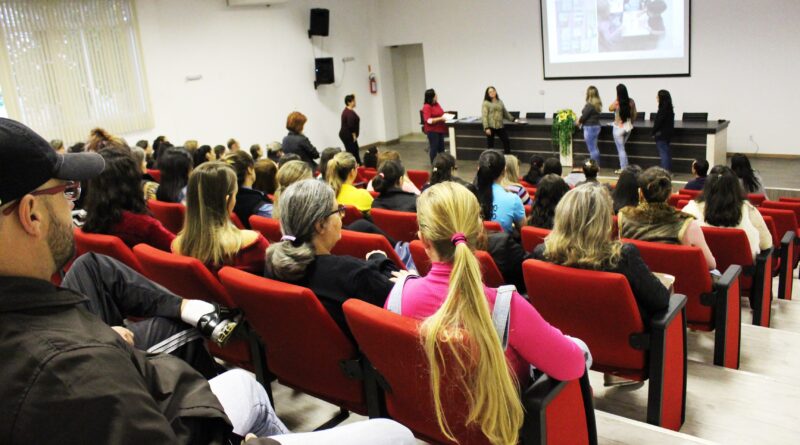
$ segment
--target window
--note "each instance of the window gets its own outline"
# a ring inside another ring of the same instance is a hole
[[[93,127],[103,127],[114,133],[124,133],[152,127],[152,117],[142,65],[132,0],[0,0],[0,89],[8,116],[21,121],[49,139],[57,138],[69,141],[84,140]]]

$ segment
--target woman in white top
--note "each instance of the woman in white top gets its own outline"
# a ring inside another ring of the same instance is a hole
[[[718,227],[728,227],[741,229],[745,231],[749,241],[753,258],[764,249],[772,248],[772,238],[762,216],[754,206],[747,200],[742,187],[736,174],[727,166],[717,166],[712,169],[707,178],[702,194],[695,200],[689,202],[683,211],[693,216],[704,225]]]
[[[620,167],[614,174],[620,174],[628,165],[628,160],[625,145],[633,129],[633,123],[636,118],[637,114],[636,106],[634,100],[629,97],[627,89],[624,84],[618,84],[616,88],[617,98],[610,106],[608,110],[615,113],[615,118],[613,128],[613,137],[618,152]]]

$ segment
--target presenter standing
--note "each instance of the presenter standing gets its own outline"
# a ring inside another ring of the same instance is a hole
[[[357,140],[359,135],[360,123],[360,118],[354,110],[356,103],[354,94],[345,95],[344,101],[346,106],[341,115],[341,125],[339,133],[340,139],[343,143],[347,152],[351,153],[355,158],[358,164],[362,164],[359,153],[359,148]]]
[[[618,84],[616,88],[617,98],[610,106],[608,110],[615,113],[615,118],[613,126],[613,136],[619,157],[620,168],[614,172],[618,175],[622,170],[628,166],[628,160],[625,148],[625,145],[633,129],[633,123],[637,113],[634,100],[629,97],[627,89],[624,84]]]
[[[596,163],[599,168],[601,166],[600,155],[598,145],[598,138],[601,128],[599,118],[602,107],[602,102],[599,96],[599,92],[595,86],[588,86],[586,93],[586,102],[581,115],[578,121],[578,126],[583,128],[584,139],[591,157]]]
[[[438,102],[438,98],[434,89],[428,89],[425,93],[422,111],[423,117],[423,132],[427,135],[429,142],[429,153],[431,164],[436,156],[440,153],[444,152],[444,138],[447,131],[445,124],[446,119],[442,108]]]
[[[511,152],[509,139],[503,123],[504,118],[514,122],[514,119],[506,109],[496,90],[493,86],[489,86],[485,91],[484,100],[482,106],[482,120],[484,131],[487,137],[487,148],[491,149],[494,148],[494,139],[496,134],[499,137],[503,145],[503,150],[505,154],[510,154]]]
[[[671,171],[671,160],[670,142],[674,129],[674,113],[671,95],[668,90],[658,90],[657,98],[658,104],[658,110],[653,124],[652,135],[655,140],[656,146],[659,152],[661,167],[668,171]]]

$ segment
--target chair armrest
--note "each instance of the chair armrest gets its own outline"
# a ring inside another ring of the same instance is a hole
[[[774,247],[762,250],[758,255],[756,255],[754,263],[755,263],[755,267],[756,271],[760,268],[766,263],[768,258],[773,255]]]
[[[714,285],[715,290],[725,290],[731,286],[735,280],[739,277],[742,272],[742,267],[738,265],[730,265],[726,270],[722,276]]]
[[[796,233],[791,231],[787,231],[784,235],[781,240],[781,246],[787,246],[796,241]]]
[[[688,298],[682,294],[672,294],[667,308],[653,315],[651,319],[651,328],[654,329],[665,330],[671,322],[680,312],[685,306]]]
[[[525,411],[525,417],[520,439],[521,445],[535,445],[547,443],[547,418],[548,406],[570,385],[579,384],[581,397],[580,408],[572,404],[573,409],[582,409],[586,430],[586,438],[590,445],[597,445],[597,435],[591,386],[588,377],[588,369],[577,381],[560,381],[546,375],[543,375],[534,381],[530,387],[523,391],[522,400]],[[577,420],[576,411],[564,413],[563,408],[570,406],[561,404],[561,412],[557,411],[550,414],[557,416],[567,415],[570,419]],[[581,430],[583,425],[579,421],[571,427],[576,428],[581,424]],[[559,431],[556,435],[563,435],[564,431]],[[571,397],[568,391],[564,397]],[[572,434],[582,434],[575,430]]]

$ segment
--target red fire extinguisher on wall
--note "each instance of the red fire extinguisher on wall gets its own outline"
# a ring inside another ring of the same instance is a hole
[[[376,74],[372,72],[371,71],[371,66],[372,65],[368,66],[369,72],[369,85],[370,93],[373,94],[377,94],[378,88]]]

